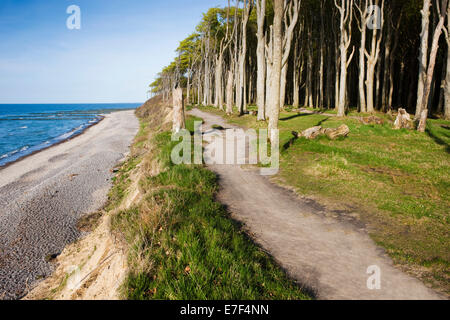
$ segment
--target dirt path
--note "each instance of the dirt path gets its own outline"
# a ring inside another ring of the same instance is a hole
[[[418,280],[403,273],[394,266],[383,250],[377,247],[369,237],[364,229],[326,216],[321,208],[300,198],[293,193],[272,183],[265,177],[260,175],[258,170],[242,168],[238,165],[212,165],[208,167],[219,176],[220,190],[217,198],[227,207],[235,219],[244,223],[248,231],[261,246],[266,250],[286,269],[290,276],[306,287],[313,290],[319,299],[442,299],[439,295],[426,287]],[[203,129],[206,135],[214,134],[211,125],[219,125],[225,128],[236,128],[224,121],[221,117],[195,109],[189,113],[204,119]],[[367,288],[367,281],[370,276],[367,272],[368,266],[379,266],[381,273],[381,288],[372,290]]]

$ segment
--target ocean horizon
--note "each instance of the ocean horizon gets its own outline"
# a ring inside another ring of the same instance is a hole
[[[135,109],[143,103],[86,103],[84,104],[0,104],[0,168],[31,154],[71,138],[79,134],[102,119],[102,115],[117,111]]]

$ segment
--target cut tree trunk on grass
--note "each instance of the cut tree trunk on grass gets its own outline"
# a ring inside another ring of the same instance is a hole
[[[338,138],[341,137],[345,137],[349,134],[350,130],[348,126],[344,124],[343,124],[337,128],[334,129],[330,128],[322,128],[321,126],[317,126],[304,130],[301,134],[302,137],[304,137],[308,139],[314,139],[319,136],[322,135],[326,135],[329,139],[333,140]]]
[[[350,130],[348,126],[344,124],[342,124],[342,125],[335,129],[328,128],[323,130],[324,134],[328,136],[328,138],[332,140],[336,139],[340,137],[346,137],[350,132]]]
[[[316,126],[302,131],[301,136],[302,136],[308,139],[315,139],[315,138],[323,133],[322,131],[322,127],[320,126]]]
[[[410,115],[407,113],[405,109],[400,108],[398,111],[398,114],[396,119],[394,123],[394,129],[400,129],[404,128],[408,129],[412,129],[413,127]]]

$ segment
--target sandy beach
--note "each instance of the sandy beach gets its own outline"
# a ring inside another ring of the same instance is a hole
[[[99,209],[105,204],[113,175],[110,170],[128,153],[130,145],[139,127],[138,121],[134,114],[134,110],[115,112],[107,115],[104,120],[73,139],[27,157],[0,170],[0,299],[13,299],[20,298],[39,280],[50,275],[54,267],[48,260],[48,256],[59,255],[66,245],[82,236],[76,225],[81,216]]]

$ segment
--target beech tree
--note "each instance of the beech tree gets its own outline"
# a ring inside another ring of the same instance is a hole
[[[420,40],[419,63],[418,79],[417,96],[417,101],[416,105],[415,118],[418,119],[421,113],[422,104],[424,87],[426,75],[428,56],[428,49],[429,27],[429,20],[431,4],[431,0],[423,0],[423,9],[421,10],[422,20],[422,29],[420,37],[421,41]]]
[[[266,73],[265,56],[265,42],[266,42],[264,30],[265,23],[266,17],[266,0],[256,0],[257,24],[257,49],[256,53],[257,59],[257,100],[258,114],[257,119],[261,121],[261,120],[265,120],[265,77]]]
[[[258,112],[255,120],[268,122],[271,129],[276,129],[280,109],[286,106],[336,109],[339,116],[344,116],[348,109],[363,112],[395,112],[400,108],[419,117],[426,108],[428,116],[450,118],[450,57],[448,53],[450,42],[447,4],[440,0],[435,7],[433,0],[336,0],[332,1],[322,0],[230,0],[226,8],[212,8],[205,13],[194,33],[180,42],[176,59],[161,71],[151,86],[151,94],[161,94],[167,102],[177,81],[185,91],[186,103],[190,104],[214,106],[230,114],[237,110],[239,115],[247,114],[247,106]],[[445,41],[439,42],[441,33],[445,33]],[[356,50],[359,59],[353,59]],[[281,61],[277,57],[281,49]]]
[[[443,31],[444,27],[445,19],[447,15],[448,5],[448,0],[441,0],[439,4],[437,0],[437,8],[438,12],[439,20],[434,32],[432,40],[432,44],[430,54],[424,86],[424,90],[420,110],[420,120],[418,126],[418,131],[423,132],[425,131],[428,114],[428,105],[431,87],[437,55],[437,53],[439,46],[439,39]]]
[[[347,92],[347,70],[350,63],[352,59],[354,52],[354,46],[349,58],[348,55],[348,49],[351,43],[351,28],[353,13],[353,0],[341,0],[340,5],[338,4],[338,0],[335,0],[335,5],[338,9],[340,14],[340,42],[339,46],[340,54],[340,67],[339,90],[339,98],[337,108],[338,116],[344,116],[345,112]]]

